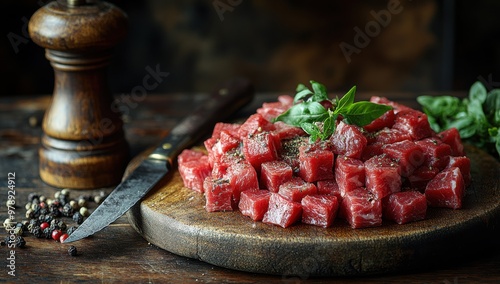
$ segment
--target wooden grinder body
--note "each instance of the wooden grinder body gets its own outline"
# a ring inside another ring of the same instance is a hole
[[[106,72],[110,61],[112,48],[125,37],[127,29],[127,16],[121,10],[109,3],[97,1],[88,2],[82,1],[53,1],[36,11],[29,22],[29,33],[34,42],[46,49],[46,57],[53,67],[55,76],[54,89],[51,105],[46,111],[42,125],[44,132],[39,153],[40,176],[44,182],[53,186],[80,189],[102,188],[119,183],[129,158],[129,149],[123,131],[123,123],[119,114],[111,109],[113,97],[108,87]]]

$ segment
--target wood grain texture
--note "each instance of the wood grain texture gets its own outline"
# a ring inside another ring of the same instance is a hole
[[[398,272],[435,265],[464,253],[464,248],[475,249],[477,244],[491,236],[500,216],[500,165],[495,159],[474,147],[468,145],[466,149],[471,160],[473,183],[468,190],[463,209],[456,210],[429,208],[427,220],[401,225],[385,221],[382,227],[352,230],[345,221],[337,220],[332,227],[326,229],[300,224],[284,229],[280,227],[253,221],[239,212],[225,212],[207,213],[204,208],[204,196],[185,188],[177,171],[163,181],[138,205],[131,210],[128,215],[132,226],[149,242],[176,254],[201,260],[222,267],[251,272],[284,275],[345,276]]]

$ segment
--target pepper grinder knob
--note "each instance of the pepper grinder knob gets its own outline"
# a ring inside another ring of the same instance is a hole
[[[31,18],[28,26],[30,35],[34,42],[45,49],[45,55],[54,69],[54,90],[50,107],[46,110],[42,126],[43,130],[39,152],[39,171],[41,179],[48,184],[57,187],[65,187],[77,189],[88,189],[112,186],[120,182],[129,158],[129,149],[123,130],[123,123],[119,114],[111,108],[113,97],[108,87],[106,73],[112,54],[111,49],[126,36],[128,25],[127,15],[117,7],[107,2],[95,0],[58,0],[51,2],[37,10]]]

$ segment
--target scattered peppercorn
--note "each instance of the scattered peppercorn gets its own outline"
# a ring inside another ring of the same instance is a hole
[[[62,243],[75,231],[78,226],[68,226],[63,219],[67,217],[72,219],[76,224],[80,225],[86,217],[90,215],[89,207],[92,203],[97,204],[101,203],[106,196],[106,192],[102,191],[94,195],[82,195],[75,199],[70,199],[70,190],[65,189],[55,192],[53,199],[47,197],[36,193],[30,193],[27,202],[24,207],[26,209],[25,216],[28,220],[21,222],[15,222],[9,219],[5,220],[4,224],[5,228],[15,229],[15,233],[8,236],[4,241],[0,241],[3,244],[13,243],[19,247],[24,247],[26,243],[23,237],[24,233],[28,232],[37,238],[53,239]],[[73,256],[77,255],[76,247],[72,246],[67,252]]]
[[[43,230],[49,227],[50,226],[48,222],[42,222],[44,223],[40,224],[40,228]]]
[[[59,238],[59,240],[61,243],[65,243],[63,242],[70,236],[66,233],[62,234]]]
[[[62,215],[67,217],[71,217],[74,213],[74,210],[69,203],[66,203],[63,207],[62,211]]]
[[[15,246],[19,248],[24,248],[26,244],[26,243],[25,239],[21,236],[17,236],[19,237],[16,237],[15,242]]]
[[[85,198],[80,198],[78,201],[78,205],[81,207],[86,207],[87,205],[87,200],[83,199]]]
[[[52,234],[53,230],[49,227],[47,229],[46,227],[43,231],[43,236],[47,239],[48,239],[52,238]]]
[[[31,231],[32,234],[37,238],[42,238],[43,236],[43,230],[39,227],[34,227]]]
[[[71,256],[76,256],[77,254],[77,249],[76,247],[72,245],[72,247],[71,245],[68,249],[68,254]]]
[[[85,207],[81,207],[79,211],[80,214],[84,217],[88,217],[90,214],[87,208]]]
[[[22,227],[16,227],[14,230],[14,235],[18,236],[22,236],[24,233],[24,231]]]
[[[75,212],[72,217],[75,222],[79,225],[83,223],[84,218],[82,214],[79,213],[81,212]]]
[[[70,227],[67,231],[67,234],[70,235],[78,228],[75,226]]]
[[[51,235],[54,240],[58,241],[62,234],[61,230],[57,229],[53,230]]]

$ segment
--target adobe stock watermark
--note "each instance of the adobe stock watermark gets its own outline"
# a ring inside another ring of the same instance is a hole
[[[20,50],[20,46],[29,43],[31,39],[29,33],[28,29],[29,19],[25,16],[24,15],[21,19],[22,24],[21,27],[20,34],[11,31],[6,35],[13,49],[15,54],[18,54]],[[44,6],[53,0],[49,0],[45,1],[40,0],[36,2],[39,7],[40,7]]]
[[[146,74],[142,80],[142,84],[136,86],[131,89],[130,93],[122,94],[113,101],[111,105],[111,111],[121,115],[129,115],[132,110],[138,107],[139,103],[145,100],[148,95],[148,91],[152,91],[158,87],[170,74],[169,72],[165,72],[160,69],[160,64],[156,64],[154,69],[150,66],[145,66]],[[83,129],[83,131],[93,135],[93,137],[89,137],[86,141],[82,141],[82,146],[88,145],[89,146],[93,145],[94,146],[102,143],[106,135],[113,133],[116,129],[116,127],[111,119],[107,117],[100,119],[97,131],[92,132],[87,129]]]
[[[380,10],[377,12],[373,10],[369,12],[374,19],[368,22],[367,22],[363,30],[357,26],[353,28],[355,32],[353,40],[353,44],[342,41],[339,46],[347,62],[351,63],[352,59],[351,58],[353,54],[357,54],[361,53],[362,49],[367,47],[371,42],[372,39],[376,37],[382,32],[383,28],[386,28],[390,23],[392,19],[393,15],[396,15],[402,12],[404,9],[399,0],[390,0],[387,4],[387,8]]]
[[[493,76],[490,72],[488,75],[487,79],[480,75],[477,78],[477,80],[481,81],[487,90],[490,91],[493,89],[498,88],[500,87],[500,82],[496,81],[493,80]]]
[[[224,21],[224,13],[229,12],[233,12],[236,7],[240,5],[243,1],[244,0],[213,0],[212,4],[215,10],[216,11],[221,22]]]

